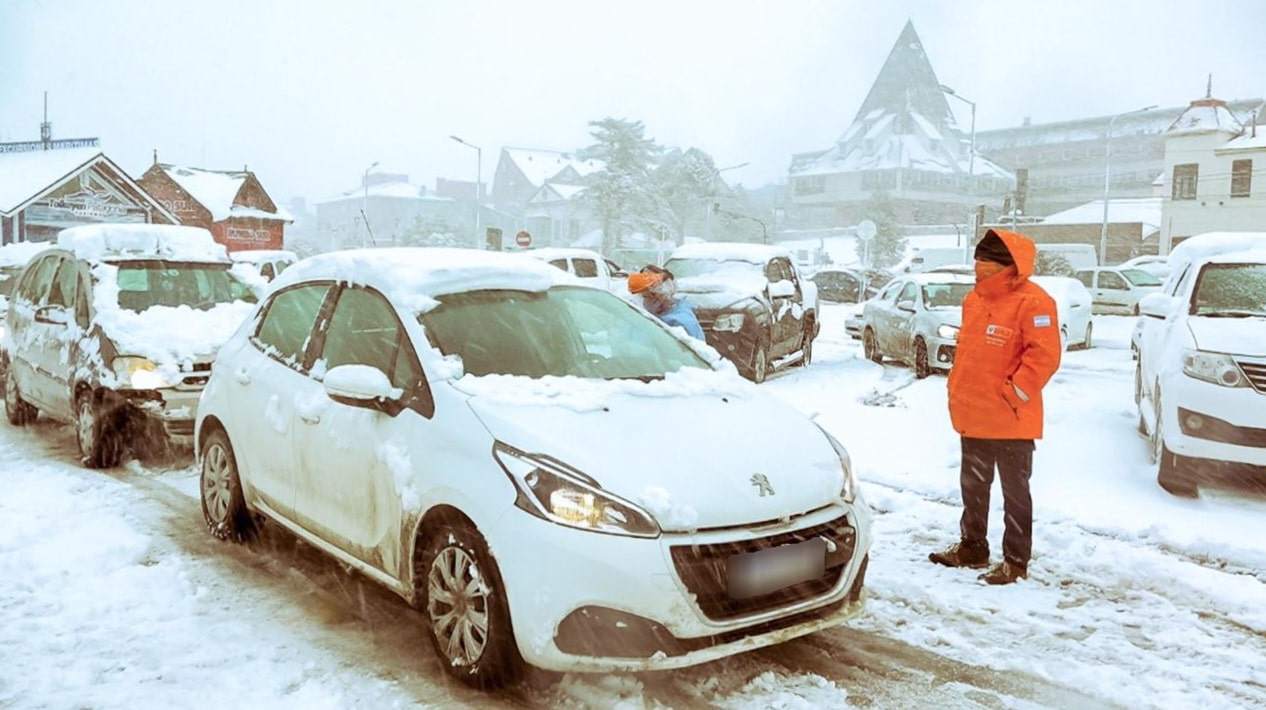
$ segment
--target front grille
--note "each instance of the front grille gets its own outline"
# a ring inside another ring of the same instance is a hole
[[[704,614],[712,620],[723,620],[775,609],[818,597],[828,592],[838,584],[855,551],[856,535],[845,516],[805,529],[757,539],[705,545],[685,545],[671,547],[671,554],[676,571]],[[733,556],[811,540],[821,537],[834,542],[835,550],[826,554],[826,572],[822,577],[759,596],[745,599],[732,599],[728,590],[728,560]]]
[[[184,387],[201,388],[205,386],[209,380],[209,375],[193,375],[184,377],[181,382]]]
[[[1266,393],[1266,363],[1259,363],[1240,361],[1239,365],[1250,382],[1256,391],[1260,393]]]

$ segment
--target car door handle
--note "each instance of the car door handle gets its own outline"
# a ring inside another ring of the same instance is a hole
[[[234,377],[238,384],[243,385],[249,385],[252,380],[248,372],[244,368],[236,371]]]
[[[310,425],[316,425],[320,423],[321,419],[320,415],[314,415],[304,414],[299,416],[303,422]]]

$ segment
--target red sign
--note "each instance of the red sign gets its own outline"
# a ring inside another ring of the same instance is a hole
[[[531,246],[532,242],[532,238],[529,232],[525,230],[520,230],[516,235],[515,239],[516,241],[516,245],[522,248],[527,248]]]

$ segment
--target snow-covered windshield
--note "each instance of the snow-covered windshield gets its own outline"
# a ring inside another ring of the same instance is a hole
[[[747,261],[691,258],[677,258],[668,260],[664,267],[668,270],[677,278],[688,278],[707,275],[743,275],[750,276],[754,275],[763,277],[763,270],[761,265]]]
[[[1201,272],[1192,301],[1192,314],[1217,317],[1241,317],[1266,316],[1266,264],[1208,264]]]
[[[951,284],[928,284],[923,286],[924,301],[928,308],[954,308],[961,307],[964,299],[975,285],[968,283],[953,283]]]
[[[1121,273],[1131,284],[1137,287],[1158,287],[1162,286],[1162,282],[1152,274],[1140,269],[1122,269]]]
[[[705,361],[661,326],[616,297],[604,291],[574,287],[556,287],[544,292],[485,290],[438,297],[440,305],[419,317],[429,339],[443,354],[460,356],[467,375],[514,375],[531,377],[564,376],[599,379],[657,379],[683,368],[710,369]]]
[[[247,286],[230,275],[230,265],[218,263],[176,262],[156,260],[138,260],[117,263],[118,306],[126,310],[141,312],[155,306],[177,307],[182,305],[205,310],[218,304],[239,301],[255,302],[255,297]]]

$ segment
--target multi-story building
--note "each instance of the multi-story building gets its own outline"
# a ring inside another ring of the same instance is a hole
[[[180,220],[181,224],[209,229],[215,240],[231,251],[283,249],[285,225],[293,221],[289,213],[274,202],[252,171],[221,171],[159,163],[156,154],[154,163],[140,178],[140,184]]]
[[[452,198],[428,193],[425,187],[411,183],[407,174],[377,172],[364,175],[361,186],[343,192],[332,198],[316,203],[317,221],[317,249],[324,250],[358,247],[404,245],[424,242],[433,234],[452,234],[454,240],[473,246],[477,245],[473,235],[474,207]]]

